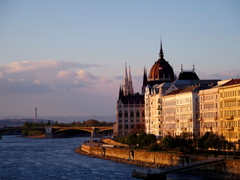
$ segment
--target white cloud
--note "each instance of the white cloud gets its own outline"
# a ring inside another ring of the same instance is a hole
[[[111,82],[111,79],[104,77],[100,77],[93,75],[91,72],[84,70],[88,68],[102,67],[104,66],[93,64],[85,64],[74,62],[69,62],[53,60],[45,60],[41,61],[33,61],[13,62],[6,65],[0,65],[0,76],[1,80],[0,82],[1,90],[5,93],[18,93],[18,89],[21,94],[25,92],[30,93],[46,93],[51,92],[58,89],[65,89],[69,90],[79,88],[92,88],[98,84],[98,82],[105,83]],[[22,90],[25,88],[29,89],[26,91]],[[36,86],[38,86],[39,90],[36,90]],[[14,91],[9,89],[14,87]]]

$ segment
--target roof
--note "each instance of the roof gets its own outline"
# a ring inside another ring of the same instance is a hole
[[[126,96],[122,96],[120,100],[118,101],[120,101],[124,104],[144,104],[144,95],[130,95]]]
[[[193,71],[182,71],[184,72],[180,72],[178,79],[179,80],[199,80],[199,78],[195,72]]]
[[[158,83],[158,84],[164,82],[173,82],[175,77],[174,75],[173,68],[169,64],[164,58],[164,54],[162,48],[162,42],[161,45],[160,50],[159,57],[158,61],[155,62],[153,66],[152,66],[148,76],[148,82],[152,85]]]
[[[240,79],[233,79],[229,81],[221,86],[221,87],[226,86],[238,84],[240,84]]]
[[[190,86],[182,89],[178,89],[167,94],[164,96],[178,94],[182,93],[193,92],[197,92],[204,89],[208,89],[212,87],[210,87],[205,85],[197,85],[193,86]]]

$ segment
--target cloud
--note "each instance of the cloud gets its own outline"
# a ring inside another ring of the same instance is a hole
[[[39,94],[52,92],[58,89],[60,90],[62,89],[69,90],[79,88],[91,88],[95,87],[99,83],[107,83],[111,82],[111,79],[104,77],[100,77],[96,76],[90,72],[84,69],[97,68],[103,67],[105,66],[94,64],[85,64],[74,62],[69,62],[53,60],[44,60],[42,61],[33,61],[13,62],[6,65],[0,65],[0,82],[1,90],[5,93],[12,94],[21,93]]]
[[[53,60],[45,60],[41,61],[32,61],[14,62],[10,63],[6,65],[0,65],[0,70],[8,73],[12,73],[28,71],[33,71],[41,69],[62,69],[60,70],[75,69],[79,68],[82,69],[86,69],[94,67],[102,67],[102,65],[92,64],[85,64],[74,62],[69,62]]]
[[[231,79],[235,79],[240,78],[240,70],[236,69],[231,69],[233,70],[229,70],[213,74],[206,74],[205,72],[198,70],[197,73],[198,74],[200,79],[218,79],[222,80]]]
[[[124,76],[115,76],[114,79],[119,80],[123,80],[124,78]]]
[[[52,91],[49,86],[49,85],[42,83],[38,80],[33,81],[35,82],[28,81],[21,79],[16,79],[8,78],[10,79],[4,78],[0,78],[0,89],[1,95],[12,94],[43,94],[48,93]]]

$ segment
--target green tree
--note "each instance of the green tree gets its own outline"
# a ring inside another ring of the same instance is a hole
[[[133,133],[127,138],[127,144],[130,145],[136,145],[137,143],[137,134]]]
[[[149,146],[149,150],[152,151],[161,151],[162,149],[162,148],[159,143],[155,142],[153,144],[152,142]]]
[[[205,142],[206,142],[210,134],[210,132],[206,132],[200,139],[199,137],[197,144],[198,144],[198,148],[201,149],[207,149]]]
[[[172,138],[174,137],[167,135],[169,136],[165,136],[160,142],[161,147],[164,149],[169,149],[167,150],[171,149],[175,149],[177,146],[175,139],[176,138]]]

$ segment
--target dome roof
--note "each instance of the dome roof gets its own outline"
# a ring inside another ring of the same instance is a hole
[[[162,42],[161,45],[160,51],[159,55],[159,58],[152,67],[149,73],[148,80],[150,82],[162,83],[165,82],[170,82],[174,81],[174,74],[173,69],[169,64],[164,58],[164,56],[162,48]]]

